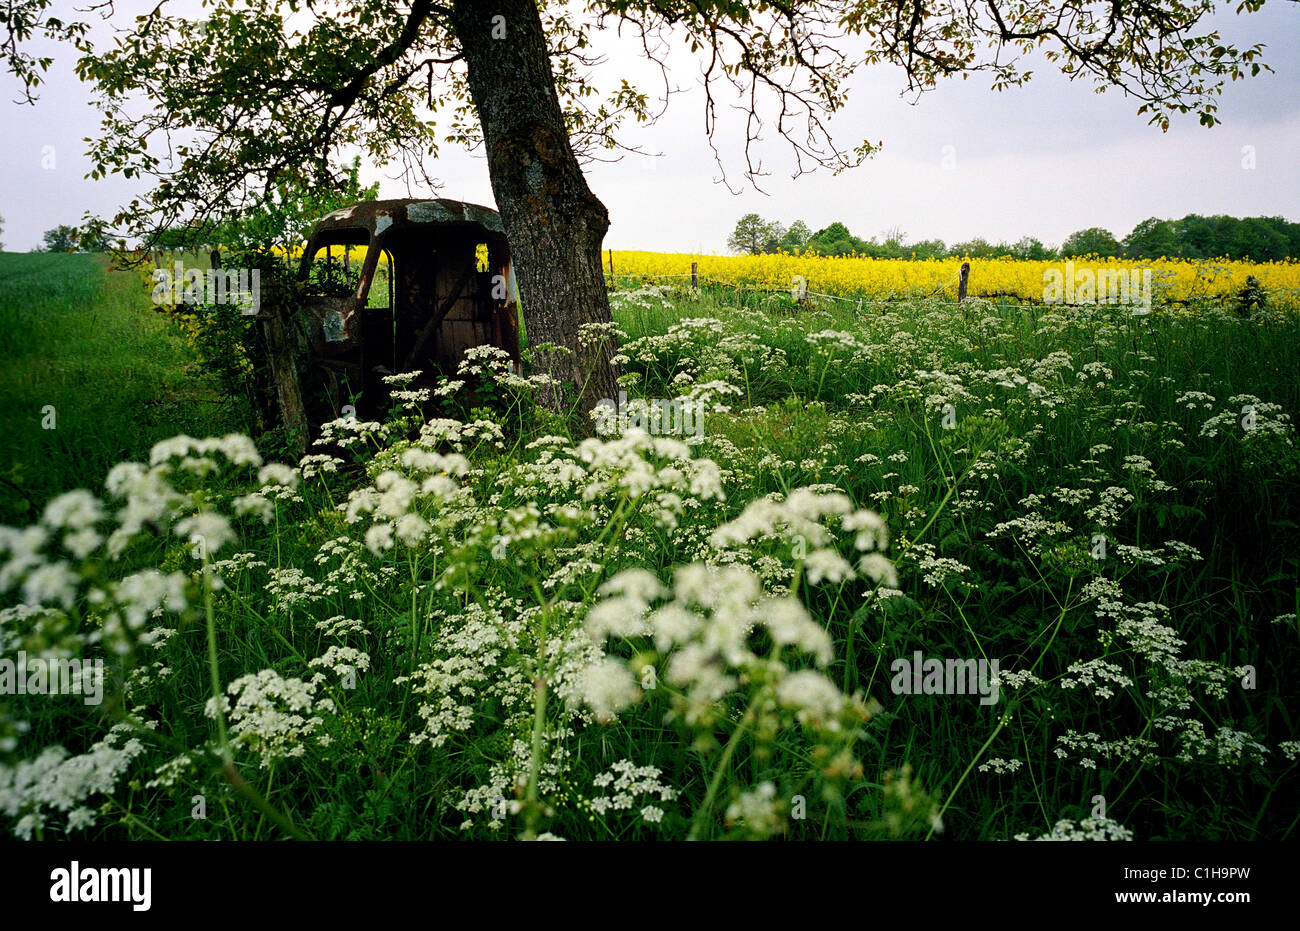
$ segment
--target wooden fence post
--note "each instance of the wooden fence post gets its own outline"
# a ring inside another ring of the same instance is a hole
[[[612,248],[608,250],[608,257],[610,273],[611,283],[613,282],[614,276],[614,262],[613,257]]]
[[[957,300],[959,305],[963,303],[967,295],[970,266],[969,262],[963,262],[961,266]],[[968,311],[964,311],[964,316],[968,315]]]
[[[693,289],[698,288],[698,262],[692,262],[691,267],[691,285]]]

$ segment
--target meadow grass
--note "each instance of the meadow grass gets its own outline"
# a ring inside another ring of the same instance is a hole
[[[224,432],[236,426],[213,387],[187,369],[195,362],[176,327],[155,311],[136,274],[108,269],[106,258],[84,254],[0,253],[0,390],[7,400],[0,414],[0,518],[8,522],[37,515],[47,499],[74,488],[98,485],[113,464],[143,455],[155,441],[178,434]]]
[[[294,468],[265,466],[246,440],[168,441],[110,477],[110,504],[73,496],[43,513],[43,535],[2,535],[5,653],[66,651],[109,660],[104,704],[86,707],[75,697],[22,696],[0,713],[0,810],[19,836],[380,839],[551,837],[575,838],[1289,838],[1297,825],[1296,690],[1300,469],[1292,418],[1300,402],[1294,316],[1240,317],[1206,301],[1184,313],[1141,316],[1106,305],[1060,312],[988,303],[917,302],[870,311],[650,287],[614,295],[617,343],[632,399],[685,398],[708,412],[698,438],[633,433],[588,438],[530,403],[532,386],[487,348],[464,363],[472,385],[403,394],[385,422],[330,424],[330,443]],[[909,695],[892,668],[918,651],[927,657],[1001,663],[997,701],[948,689]]]

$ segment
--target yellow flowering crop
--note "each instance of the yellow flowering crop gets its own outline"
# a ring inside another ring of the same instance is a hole
[[[961,262],[971,262],[968,292],[971,296],[1042,301],[1051,269],[1068,278],[1070,262],[1075,279],[1086,271],[1128,271],[1136,281],[1143,270],[1152,270],[1153,303],[1158,306],[1207,296],[1233,301],[1253,275],[1275,309],[1300,310],[1300,262],[1257,262],[1164,258],[1151,260],[1096,257],[1040,261],[1003,258],[890,259],[855,256],[827,256],[780,254],[734,256],[636,251],[613,251],[615,277],[678,280],[689,279],[692,262],[697,263],[701,283],[721,283],[766,290],[789,291],[801,280],[810,292],[854,299],[885,300],[933,295],[955,299]],[[350,247],[349,260],[354,270],[360,270],[367,252],[365,245]],[[333,261],[343,263],[343,247],[333,248]],[[486,254],[479,254],[479,269],[486,269]],[[608,253],[602,256],[608,274]],[[301,257],[299,248],[290,257]]]
[[[791,290],[801,278],[810,292],[870,300],[931,295],[955,297],[962,258],[916,260],[776,254],[745,256],[724,256],[615,250],[613,260],[615,276],[689,276],[692,262],[697,263],[700,279],[762,289]],[[1300,309],[1300,262],[1256,263],[1224,260],[1138,259],[1105,259],[1092,256],[1070,260],[1075,278],[1085,271],[1151,270],[1156,304],[1207,296],[1231,299],[1247,285],[1247,276],[1255,276],[1275,306]],[[1041,302],[1051,268],[1067,276],[1067,260],[1041,261],[1008,258],[970,259],[969,295],[973,296],[1008,297]]]

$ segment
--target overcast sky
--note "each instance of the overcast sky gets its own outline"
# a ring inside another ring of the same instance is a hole
[[[1147,216],[1180,217],[1187,213],[1300,216],[1300,5],[1274,0],[1257,14],[1217,16],[1224,38],[1242,45],[1266,42],[1265,60],[1278,72],[1227,86],[1220,103],[1221,125],[1206,130],[1193,116],[1183,117],[1164,134],[1136,115],[1137,103],[1115,91],[1098,96],[1090,83],[1065,81],[1043,64],[1028,86],[994,94],[984,76],[946,82],[914,104],[900,97],[902,74],[889,68],[863,72],[851,90],[850,104],[831,124],[836,140],[850,149],[865,138],[885,143],[881,152],[861,167],[837,177],[821,173],[790,180],[788,147],[770,139],[760,149],[773,174],[737,197],[716,182],[719,172],[704,136],[698,61],[681,51],[672,60],[672,81],[686,91],[673,97],[668,113],[653,127],[629,131],[623,139],[663,157],[628,156],[620,162],[589,167],[589,184],[610,210],[609,248],[721,253],[738,217],[750,211],[787,224],[801,218],[814,230],[840,219],[859,237],[878,236],[893,226],[904,230],[909,242],[937,237],[951,243],[979,236],[996,242],[1031,235],[1054,245],[1076,230],[1101,225],[1121,237]],[[125,180],[88,181],[85,138],[99,127],[89,88],[76,80],[69,51],[55,49],[56,63],[36,107],[14,105],[18,85],[6,74],[0,78],[0,214],[6,251],[23,251],[40,244],[42,231],[61,223],[77,224],[86,210],[108,215],[134,189]],[[443,181],[441,190],[411,192],[493,204],[484,160],[446,148],[429,172]],[[606,67],[613,77],[646,75],[645,64],[628,46],[613,44]],[[725,132],[717,139],[736,187],[741,166],[738,134]],[[381,179],[382,196],[408,196],[405,187],[372,170],[363,180]],[[1255,168],[1242,167],[1245,146],[1253,147]]]

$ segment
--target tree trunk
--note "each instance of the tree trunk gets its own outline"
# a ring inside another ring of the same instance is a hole
[[[585,415],[602,398],[618,398],[613,336],[604,335],[592,345],[579,345],[579,328],[585,324],[608,324],[611,319],[600,251],[608,223],[608,210],[590,190],[573,151],[556,92],[541,20],[534,0],[454,0],[450,17],[466,63],[471,95],[482,125],[492,188],[513,256],[528,344],[533,350],[533,372],[548,372],[562,384],[557,391],[543,391],[539,400],[555,411],[579,410],[588,433],[591,426]],[[546,343],[562,349],[538,349]]]

